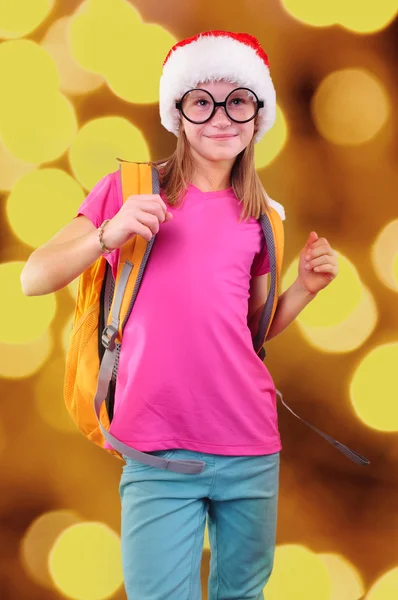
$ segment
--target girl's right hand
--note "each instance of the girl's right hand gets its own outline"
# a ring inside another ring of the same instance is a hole
[[[106,247],[110,249],[120,248],[132,237],[136,234],[140,235],[148,241],[159,231],[161,223],[170,221],[173,215],[168,211],[165,203],[159,195],[140,195],[131,195],[123,205],[115,216],[108,222],[104,228],[102,239]]]

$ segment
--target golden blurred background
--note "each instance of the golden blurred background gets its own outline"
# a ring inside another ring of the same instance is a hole
[[[84,439],[67,415],[62,392],[64,364],[77,284],[47,297],[23,297],[19,275],[30,253],[71,219],[87,193],[101,177],[117,168],[116,156],[139,161],[162,158],[172,153],[176,138],[161,128],[158,110],[158,85],[163,59],[174,42],[207,29],[246,31],[257,36],[269,55],[278,101],[277,123],[256,147],[256,167],[269,195],[286,207],[286,247],[283,290],[295,279],[299,252],[311,230],[326,238],[338,252],[340,273],[336,281],[302,312],[296,323],[268,345],[267,363],[277,386],[295,411],[372,460],[370,467],[357,467],[281,408],[279,414],[283,443],[278,538],[274,573],[264,595],[269,600],[398,600],[398,252],[397,169],[398,143],[396,119],[398,22],[396,0],[218,0],[86,0],[12,0],[0,2],[0,190],[1,229],[0,246],[0,375],[1,405],[0,430],[0,599],[5,600],[124,600],[120,558],[120,509],[118,486],[122,463]],[[207,599],[209,547],[206,535],[202,566],[203,599]]]

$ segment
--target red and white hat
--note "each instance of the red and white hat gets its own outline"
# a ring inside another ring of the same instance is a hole
[[[264,108],[259,111],[257,119],[258,131],[255,137],[255,142],[259,141],[275,122],[276,104],[276,94],[270,74],[268,57],[256,37],[248,34],[216,30],[204,32],[179,42],[170,50],[163,64],[163,71],[160,81],[160,96],[159,105],[162,125],[169,131],[178,136],[180,113],[175,107],[176,101],[180,100],[185,92],[195,87],[198,83],[223,80],[252,89],[260,100],[264,101]]]

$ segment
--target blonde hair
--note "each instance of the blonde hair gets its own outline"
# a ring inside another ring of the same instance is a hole
[[[231,173],[231,185],[236,196],[243,205],[240,221],[251,217],[258,219],[269,207],[266,194],[255,168],[254,157],[254,136],[248,145],[236,158]],[[170,205],[177,205],[183,202],[187,188],[191,182],[194,172],[194,164],[189,143],[184,130],[180,127],[176,148],[174,152],[169,158],[151,163],[157,170],[159,174],[160,185]]]

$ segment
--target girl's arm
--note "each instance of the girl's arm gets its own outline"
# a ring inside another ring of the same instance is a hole
[[[298,278],[279,298],[278,305],[266,340],[269,340],[280,333],[289,326],[316,295],[316,293],[309,293],[300,283]],[[256,335],[267,295],[268,285],[268,274],[252,278],[249,306],[248,324],[252,334],[252,336]]]

